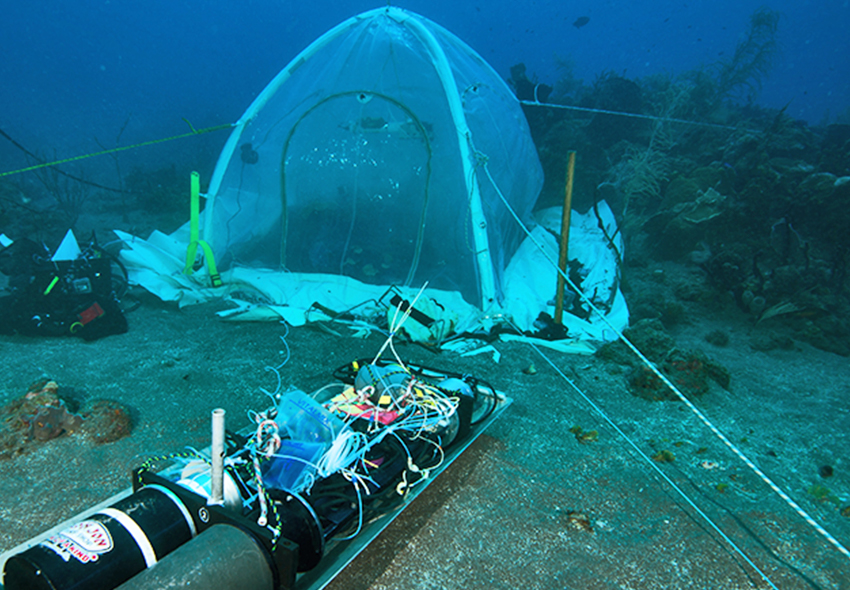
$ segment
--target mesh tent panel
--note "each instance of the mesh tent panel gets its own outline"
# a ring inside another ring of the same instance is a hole
[[[471,224],[485,224],[494,273],[499,278],[521,238],[494,188],[476,165],[486,161],[500,190],[522,216],[529,214],[542,184],[542,173],[521,109],[505,84],[477,54],[447,31],[425,19],[396,8],[382,8],[356,17],[318,40],[311,49],[287,66],[285,80],[233,131],[239,137],[229,158],[218,161],[224,168],[217,186],[212,188],[206,233],[222,269],[232,265],[347,275],[367,283],[420,285],[428,279],[432,287],[460,291],[469,302],[481,302]],[[460,139],[432,55],[410,18],[433,34],[448,59],[461,100],[471,137]],[[469,141],[479,156],[470,164],[480,189],[485,219],[476,221],[469,205],[470,191],[458,142]]]

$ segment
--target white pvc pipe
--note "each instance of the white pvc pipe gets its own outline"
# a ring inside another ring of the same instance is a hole
[[[211,453],[211,489],[208,504],[213,505],[220,505],[224,504],[223,491],[224,461],[225,451],[225,409],[218,408],[212,411],[212,430]]]
[[[466,185],[470,218],[470,226],[478,268],[479,282],[481,294],[480,307],[485,312],[492,309],[496,299],[495,276],[489,247],[488,232],[492,230],[487,227],[487,220],[484,212],[476,168],[479,164],[471,143],[471,132],[468,126],[460,92],[451,66],[443,48],[430,29],[423,24],[423,19],[432,26],[439,27],[419,16],[402,21],[413,32],[428,50],[434,67],[443,87],[450,114],[454,122],[464,177]],[[482,58],[481,63],[486,63]]]

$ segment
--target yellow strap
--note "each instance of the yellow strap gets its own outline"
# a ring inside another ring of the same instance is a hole
[[[208,269],[212,287],[218,287],[222,285],[222,282],[216,266],[213,253],[211,248],[206,241],[199,239],[200,183],[198,171],[192,171],[190,179],[190,241],[187,250],[187,258],[183,273],[190,276],[194,271],[194,265],[197,253],[198,245],[202,248]]]
[[[205,259],[207,263],[208,271],[212,287],[216,288],[222,286],[223,283],[219,274],[214,260],[214,256],[210,246],[203,240],[199,240],[198,243],[202,248],[204,252]]]
[[[190,177],[190,240],[187,252],[187,258],[183,273],[187,275],[192,274],[197,251],[199,236],[199,211],[200,189],[199,173],[196,171],[192,171]]]

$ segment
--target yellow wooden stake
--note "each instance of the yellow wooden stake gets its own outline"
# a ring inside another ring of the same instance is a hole
[[[554,320],[556,324],[562,324],[564,299],[565,283],[564,275],[567,273],[568,252],[571,212],[571,207],[575,162],[576,152],[571,150],[568,154],[568,160],[564,203],[563,207],[561,223],[559,259],[558,263],[560,271],[557,278],[557,283],[555,303],[555,311]]]

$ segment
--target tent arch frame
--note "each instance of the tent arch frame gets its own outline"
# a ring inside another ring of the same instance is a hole
[[[409,286],[412,282],[420,260],[425,227],[425,220],[429,199],[432,170],[432,150],[426,129],[417,115],[402,102],[386,94],[367,90],[351,90],[336,93],[326,96],[307,110],[295,121],[285,139],[281,156],[281,190],[282,220],[280,254],[281,263],[285,266],[288,229],[288,214],[286,192],[286,159],[291,141],[299,125],[311,114],[317,109],[331,101],[347,96],[355,96],[359,99],[364,96],[380,98],[398,108],[405,113],[416,126],[417,130],[424,142],[427,159],[425,167],[424,192],[423,202],[420,214],[414,252],[414,258],[403,286]]]

